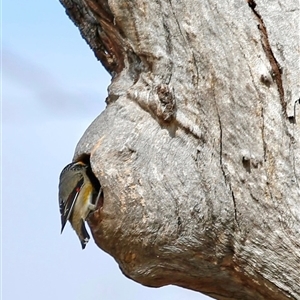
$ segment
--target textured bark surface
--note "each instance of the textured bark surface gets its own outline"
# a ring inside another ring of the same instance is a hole
[[[77,26],[95,54],[112,76],[106,109],[89,127],[77,146],[75,160],[84,154],[89,155],[92,167],[104,190],[104,203],[88,221],[97,245],[116,259],[125,275],[145,285],[158,286],[173,284],[200,291],[217,299],[300,299],[300,105],[295,109],[298,119],[294,119],[294,103],[300,97],[299,46],[299,1],[283,1],[183,1],[141,0],[131,1],[61,0],[69,16]]]

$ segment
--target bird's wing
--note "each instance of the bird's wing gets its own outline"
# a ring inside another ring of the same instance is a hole
[[[77,174],[72,176],[72,180],[70,183],[70,178],[66,177],[64,180],[64,182],[60,182],[60,186],[64,186],[65,190],[59,189],[59,204],[61,216],[61,222],[62,226],[61,231],[62,232],[68,219],[69,219],[72,213],[75,204],[81,189],[84,183],[84,178],[79,174]]]

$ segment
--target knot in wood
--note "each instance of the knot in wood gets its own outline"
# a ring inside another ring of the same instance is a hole
[[[158,98],[160,102],[160,108],[158,111],[158,117],[162,118],[165,121],[171,121],[172,117],[174,116],[175,110],[175,98],[173,92],[169,87],[168,85],[164,84],[159,84],[156,88],[156,92],[158,96]]]

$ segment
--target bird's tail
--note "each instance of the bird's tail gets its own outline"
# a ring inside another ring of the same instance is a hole
[[[82,219],[81,230],[80,234],[79,236],[82,248],[83,250],[86,246],[86,245],[88,242],[90,238],[90,237],[85,227],[85,224],[83,220]]]

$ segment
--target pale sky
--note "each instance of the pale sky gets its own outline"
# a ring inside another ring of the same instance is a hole
[[[2,185],[1,189],[2,217],[2,233],[1,291],[3,300],[54,300],[151,300],[181,300],[185,299],[196,300],[211,299],[199,293],[172,286],[155,289],[142,286],[127,278],[122,274],[113,258],[97,247],[91,239],[85,250],[82,250],[77,237],[68,224],[60,236],[60,219],[57,195],[58,177],[63,167],[71,161],[77,143],[85,130],[104,108],[110,77],[80,35],[78,30],[68,17],[59,1],[42,1],[38,0],[12,1],[2,1],[2,59],[1,63],[2,75],[1,99],[2,107]]]

